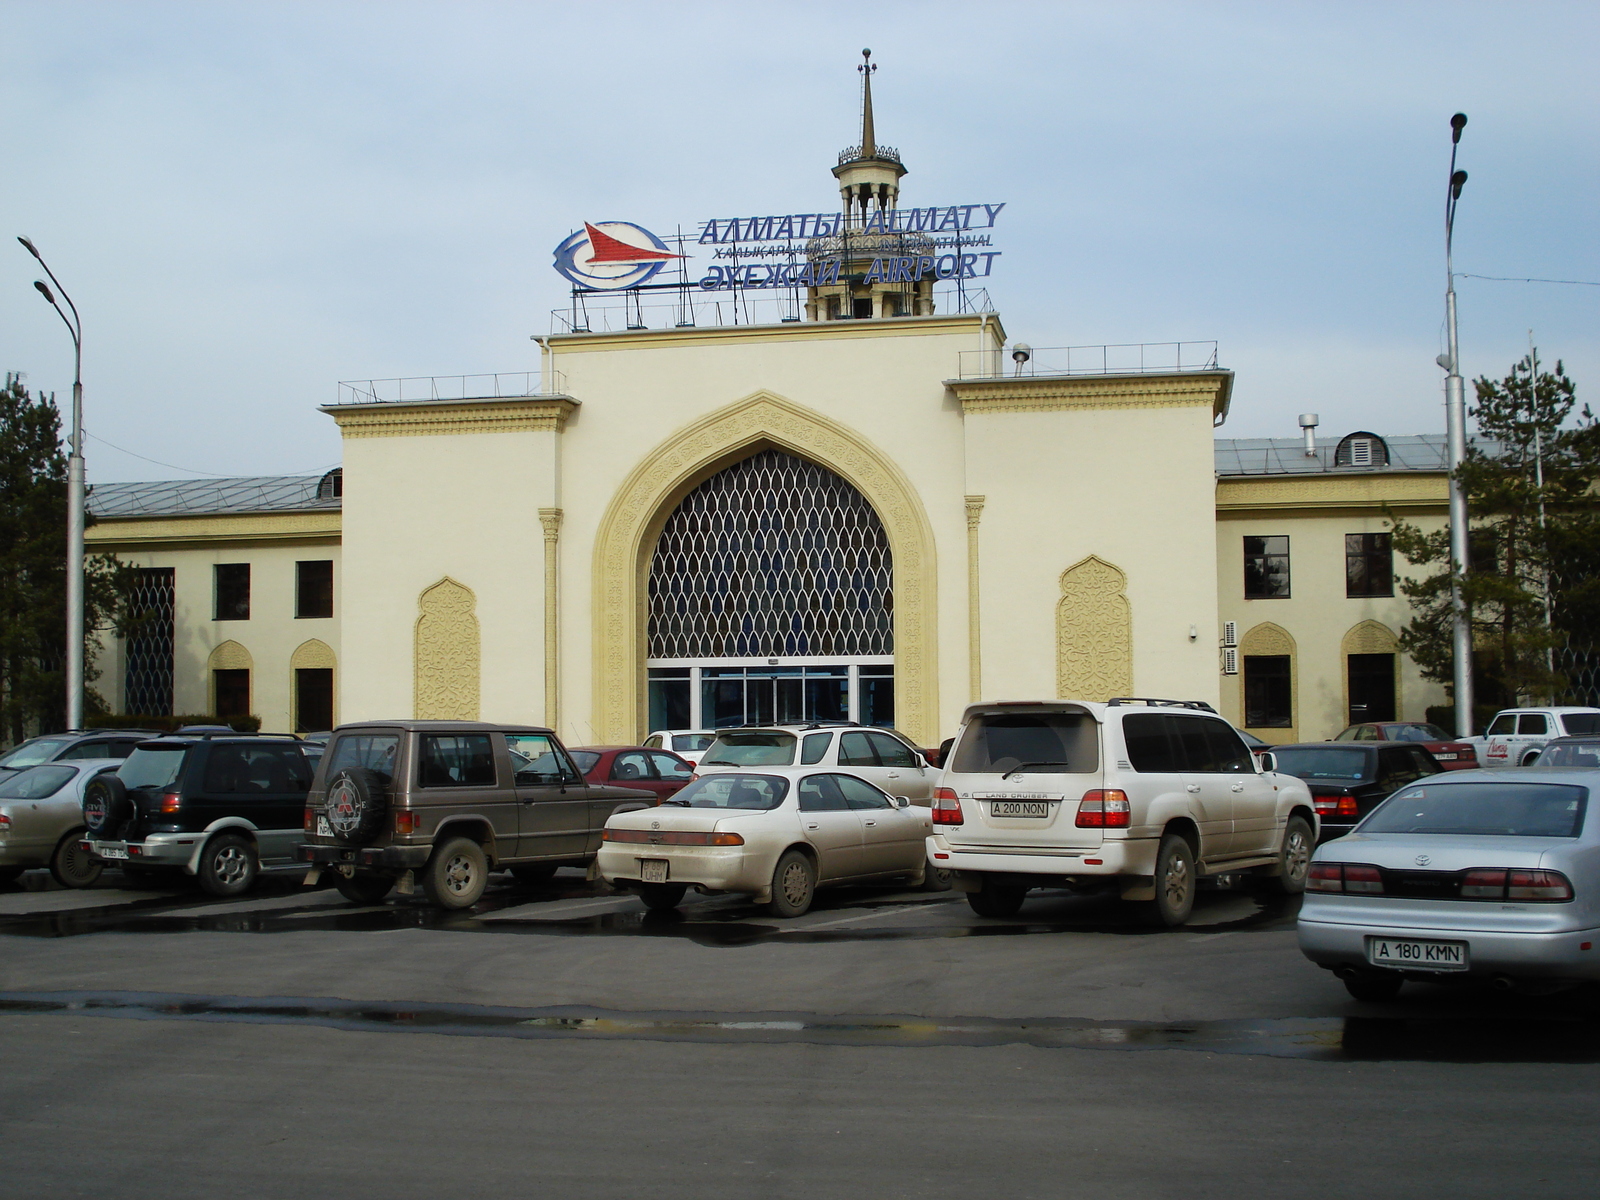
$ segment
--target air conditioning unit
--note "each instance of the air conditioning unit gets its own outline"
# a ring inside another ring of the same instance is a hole
[[[1222,664],[1223,675],[1234,676],[1238,674],[1238,651],[1236,647],[1229,646],[1223,649]]]
[[[1238,643],[1237,632],[1237,622],[1229,620],[1223,623],[1223,632],[1222,643],[1224,647],[1236,647]]]

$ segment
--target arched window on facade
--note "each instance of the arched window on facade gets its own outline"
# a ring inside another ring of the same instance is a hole
[[[1338,444],[1335,454],[1334,466],[1355,467],[1387,467],[1390,463],[1388,447],[1381,437],[1368,431],[1357,431],[1346,436]]]

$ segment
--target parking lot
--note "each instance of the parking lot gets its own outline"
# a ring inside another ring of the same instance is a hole
[[[1360,1005],[1294,948],[1294,902],[1246,891],[1205,892],[1186,931],[1158,931],[1131,921],[1116,903],[1037,893],[1014,920],[979,921],[958,894],[859,888],[826,892],[806,917],[782,922],[743,900],[691,898],[679,913],[653,913],[570,870],[533,889],[499,876],[474,910],[450,915],[403,896],[363,909],[280,874],[245,901],[214,901],[187,887],[127,891],[114,871],[88,891],[57,891],[39,871],[0,896],[0,1045],[4,1060],[0,1194],[128,1196],[461,1194],[727,1196],[1143,1196],[1163,1187],[1192,1195],[1503,1195],[1511,1178],[1550,1196],[1589,1195],[1599,1156],[1591,1136],[1600,1031],[1578,995],[1541,998],[1411,986],[1394,1005]]]

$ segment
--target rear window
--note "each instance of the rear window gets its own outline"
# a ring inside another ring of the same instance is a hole
[[[1582,768],[1593,769],[1600,768],[1600,742],[1579,742],[1577,743],[1556,743],[1547,745],[1536,762],[1540,766]]]
[[[1388,740],[1407,742],[1442,742],[1451,740],[1445,732],[1435,725],[1418,723],[1386,726],[1385,730]]]
[[[697,752],[705,750],[716,739],[714,734],[696,734],[674,735],[671,740],[671,749],[680,752],[684,751]]]
[[[127,789],[160,788],[175,783],[181,772],[188,746],[184,745],[138,746],[118,769],[117,774]]]
[[[349,769],[368,769],[379,775],[384,786],[391,787],[400,741],[398,734],[344,734],[335,739],[324,778],[331,779],[341,771]]]
[[[49,765],[41,765],[24,771],[0,782],[0,799],[21,800],[35,800],[52,796],[76,776],[77,768]]]
[[[1503,782],[1421,784],[1406,788],[1386,801],[1359,827],[1361,833],[1405,833],[1545,837],[1576,837],[1582,829],[1588,789],[1577,785]]]
[[[1279,749],[1273,751],[1277,771],[1306,779],[1360,779],[1366,776],[1370,757],[1367,751],[1357,748],[1347,748],[1329,745],[1318,747]]]
[[[0,759],[0,766],[16,770],[50,761],[69,744],[69,739],[51,738],[37,738],[21,744]]]
[[[1034,712],[1022,713],[981,714],[972,718],[961,735],[951,769],[956,773],[995,773],[1026,769],[1033,772],[1083,774],[1098,770],[1098,723],[1086,712]]]
[[[706,777],[692,783],[678,792],[669,803],[696,808],[715,808],[770,811],[781,804],[789,788],[789,781],[783,777],[729,773]]]
[[[796,741],[792,734],[777,732],[753,732],[749,733],[728,733],[720,735],[702,760],[702,765],[755,766],[782,766],[793,765]]]
[[[580,771],[586,774],[592,770],[599,761],[601,756],[598,752],[575,750],[568,753]]]
[[[1569,734],[1579,735],[1594,734],[1600,733],[1600,714],[1564,714],[1561,718],[1562,723]]]

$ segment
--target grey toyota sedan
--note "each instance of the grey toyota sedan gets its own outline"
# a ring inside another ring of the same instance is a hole
[[[1506,988],[1600,980],[1600,818],[1589,819],[1590,791],[1597,781],[1593,771],[1538,768],[1462,771],[1431,777],[1400,789],[1344,837],[1318,847],[1311,865],[1298,927],[1301,951],[1313,962],[1336,973],[1355,999],[1393,999],[1405,980],[1486,979]]]

